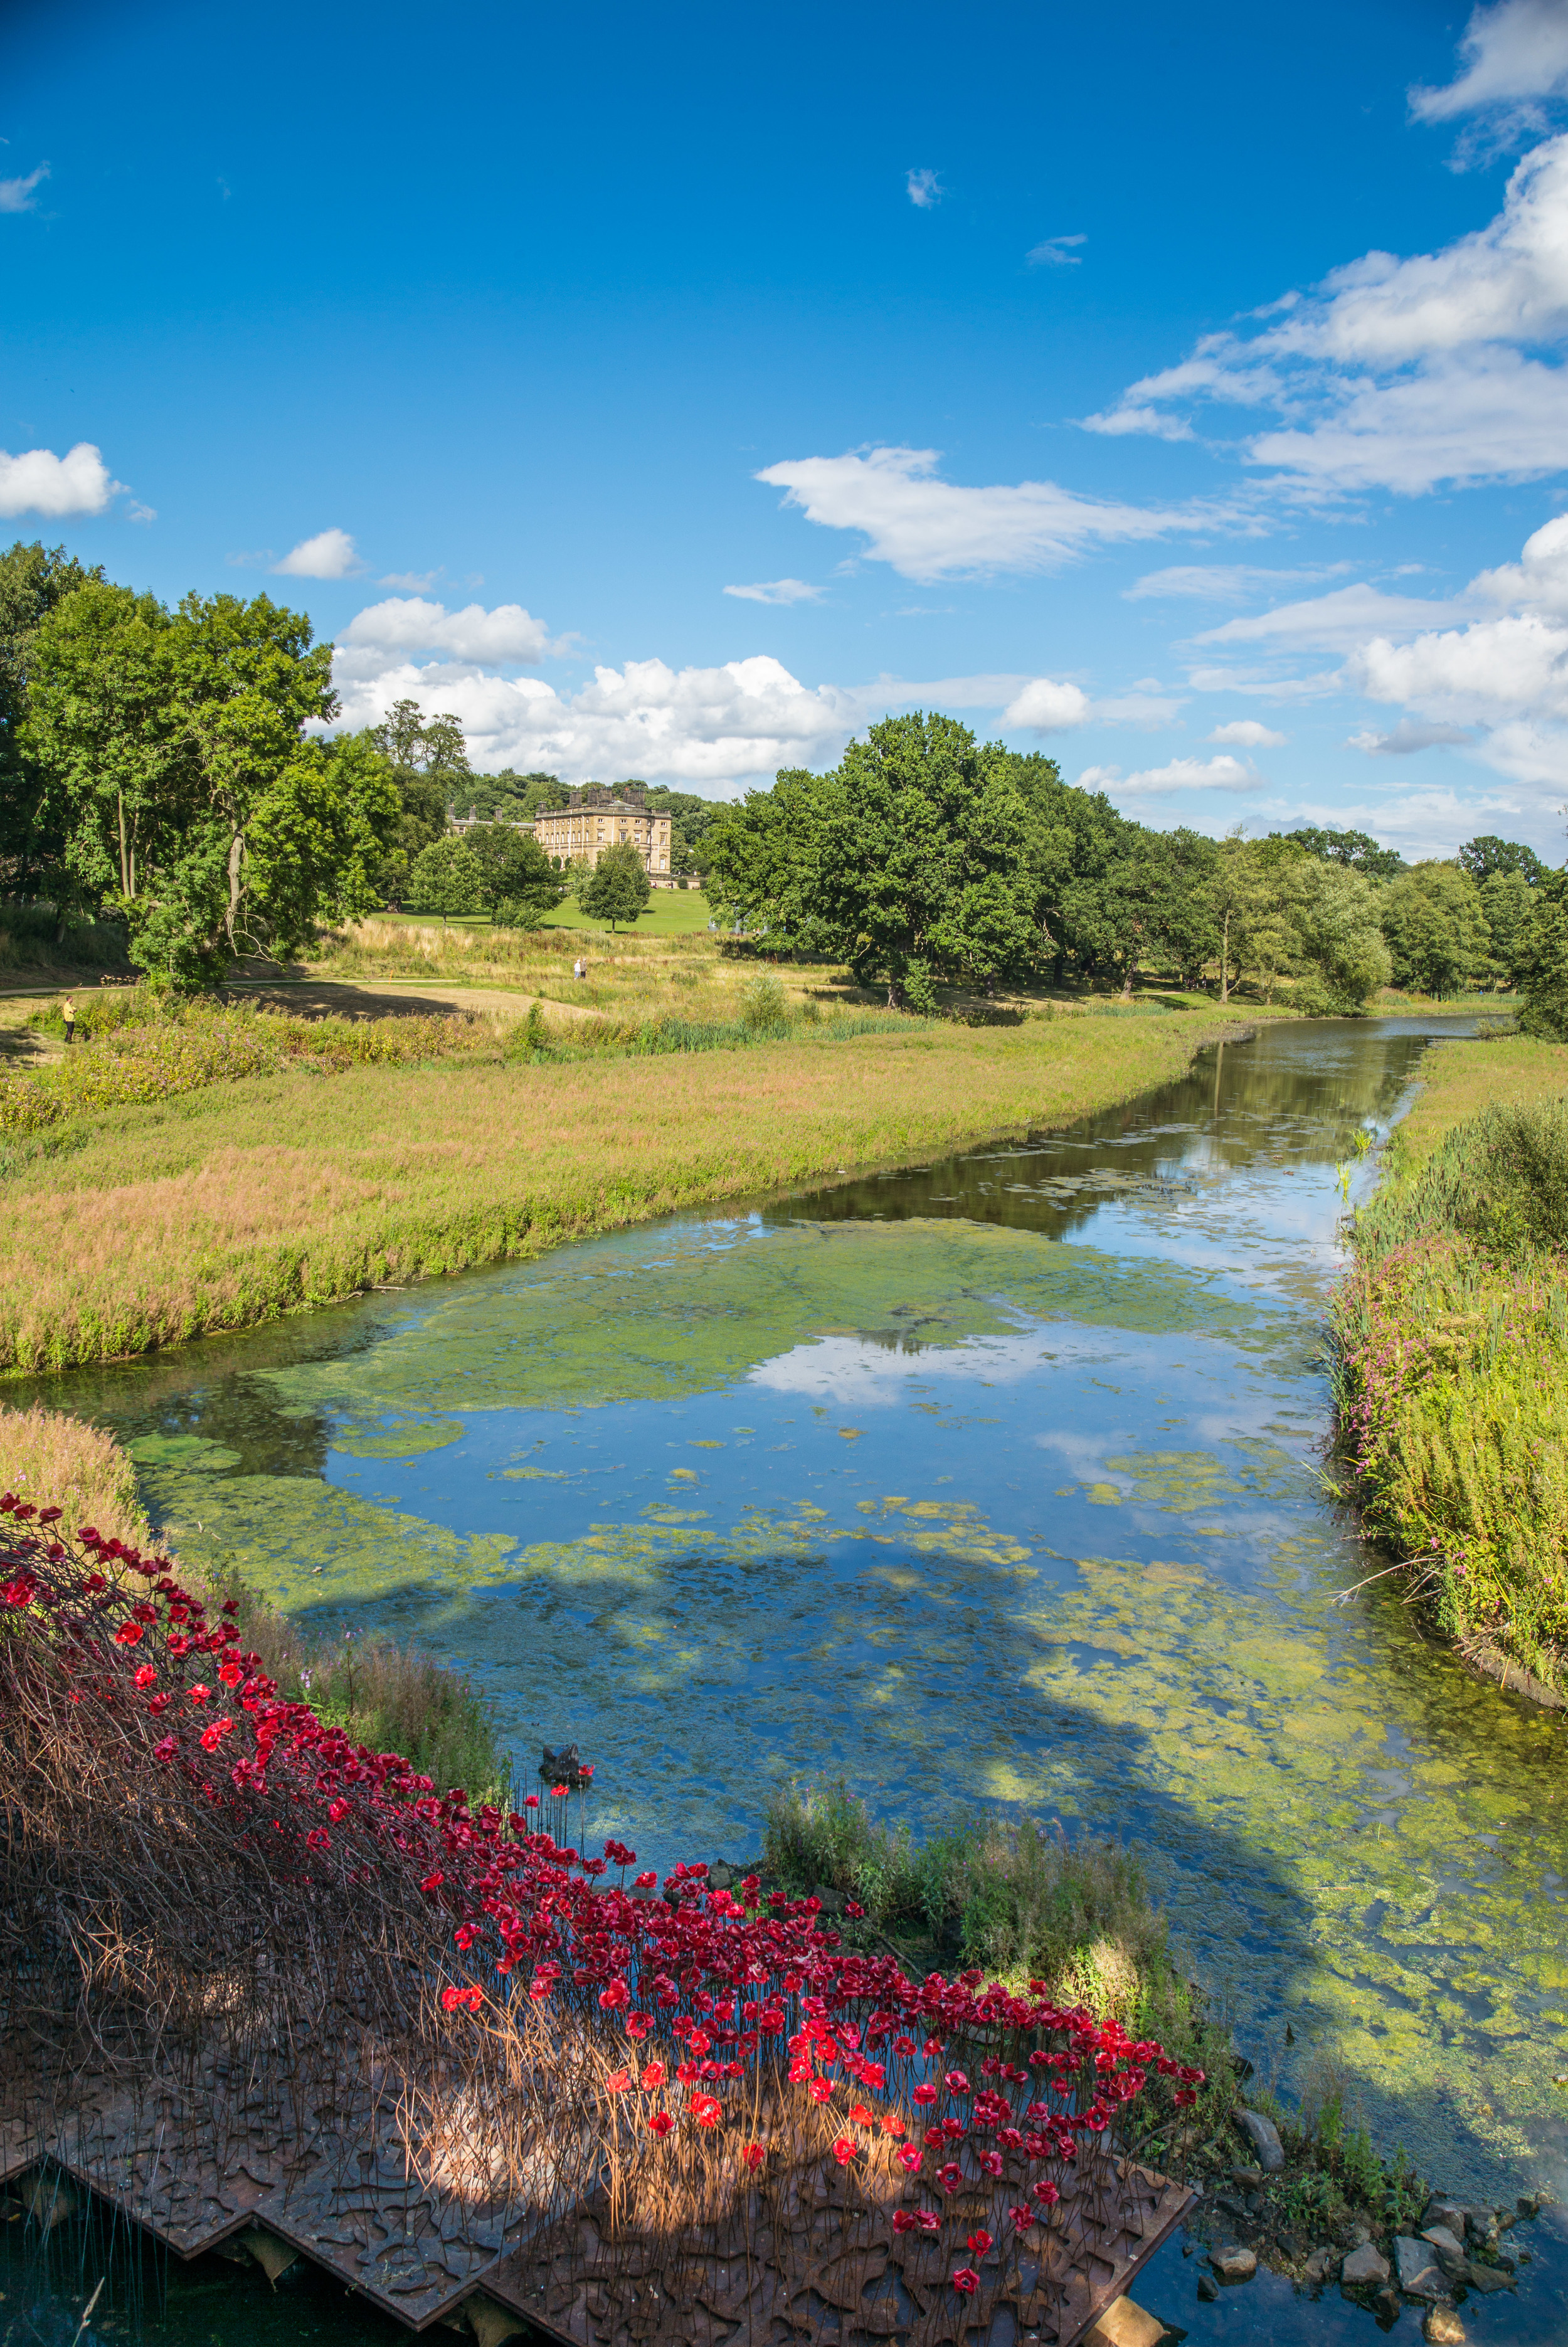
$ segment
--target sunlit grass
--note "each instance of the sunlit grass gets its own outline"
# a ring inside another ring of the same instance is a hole
[[[596,1054],[568,1064],[461,1061],[425,1067],[352,1066],[330,1079],[292,1067],[149,1104],[108,1109],[11,1143],[0,1159],[8,1211],[0,1228],[0,1365],[36,1369],[128,1355],[218,1328],[240,1327],[382,1283],[401,1283],[513,1256],[691,1204],[781,1190],[845,1170],[914,1157],[1002,1130],[1059,1122],[1180,1074],[1199,1042],[1229,1024],[1217,1015],[1172,1012],[978,1028],[917,1025],[835,1039],[831,1022],[749,1048],[641,1058]]]

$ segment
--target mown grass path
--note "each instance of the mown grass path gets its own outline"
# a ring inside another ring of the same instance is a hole
[[[131,1355],[218,1329],[241,1327],[374,1285],[456,1272],[680,1208],[777,1190],[845,1170],[908,1159],[1005,1130],[1060,1122],[1131,1097],[1181,1072],[1204,1041],[1244,1030],[1234,1017],[1215,1010],[1074,1017],[991,1030],[939,1027],[839,1040],[800,1040],[693,1056],[552,1066],[479,1064],[356,1068],[328,1080],[293,1069],[152,1104],[104,1112],[5,1159],[0,1245],[0,1368],[34,1370]]]

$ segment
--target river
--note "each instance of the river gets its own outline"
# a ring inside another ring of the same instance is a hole
[[[1464,1020],[1286,1021],[1203,1054],[1186,1079],[1081,1124],[709,1217],[686,1215],[516,1264],[33,1389],[110,1426],[133,1450],[150,1511],[186,1556],[227,1554],[253,1586],[333,1632],[389,1631],[464,1665],[490,1696],[525,1769],[542,1743],[577,1737],[599,1769],[593,1829],[632,1841],[645,1864],[754,1853],[770,1783],[844,1778],[878,1813],[928,1831],[956,1815],[1001,1809],[1124,1840],[1142,1852],[1184,1968],[1224,2001],[1241,2048],[1287,2096],[1330,2065],[1385,2149],[1399,2142],[1443,2187],[1505,2200],[1529,2183],[1565,2193],[1568,2046],[1564,1725],[1471,1677],[1420,1632],[1320,1482],[1327,1405],[1319,1333],[1348,1206],[1377,1178],[1375,1148],[1401,1112],[1427,1040]],[[1361,2337],[1368,2319],[1334,2299],[1313,2306],[1269,2277],[1204,2307],[1173,2244],[1139,2293],[1200,2341]],[[1520,2297],[1466,2308],[1471,2337],[1523,2342],[1568,2337],[1563,2239],[1548,2213]],[[359,2318],[337,2314],[322,2336],[360,2338]]]

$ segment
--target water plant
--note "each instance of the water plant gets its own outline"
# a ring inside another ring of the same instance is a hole
[[[5,2013],[0,2117],[43,2132],[96,2093],[121,2090],[156,2129],[159,2157],[233,2157],[254,2112],[288,2132],[310,2111],[317,2157],[348,2165],[392,2109],[407,2175],[438,2221],[531,2222],[528,2253],[564,2307],[588,2286],[604,2335],[630,2315],[650,2271],[664,2280],[663,2335],[683,2338],[723,2258],[743,2310],[847,2268],[891,2329],[928,2342],[957,2340],[1002,2304],[1060,2332],[1077,2326],[1086,2256],[1109,2254],[1159,2193],[1125,2157],[1133,2116],[1158,2106],[1174,2133],[1204,2078],[1117,2024],[967,1972],[913,1980],[894,1957],[846,1947],[814,1897],[709,1888],[706,1864],[678,1864],[662,1882],[613,1838],[594,1856],[565,1839],[580,1768],[506,1811],[351,1738],[282,1690],[243,1638],[233,1597],[213,1610],[160,1558],[89,1527],[66,1537],[59,1509],[0,1496],[0,1694],[8,1725],[8,1831],[0,1859],[0,2009]]]

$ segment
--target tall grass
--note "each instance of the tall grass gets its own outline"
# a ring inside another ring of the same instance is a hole
[[[50,1066],[36,1071],[0,1070],[0,1132],[34,1133],[85,1112],[132,1103],[154,1103],[213,1085],[272,1072],[292,1064],[317,1074],[336,1073],[354,1066],[419,1062],[494,1049],[497,1032],[490,1022],[463,1015],[411,1015],[359,1020],[341,1018],[302,1019],[251,1004],[227,1005],[206,999],[154,1000],[139,987],[121,996],[90,998],[82,1007],[84,1039]]]
[[[1234,1025],[1214,1012],[971,1029],[910,1023],[831,1041],[827,1023],[748,1049],[637,1057],[594,1053],[568,1064],[531,1066],[466,1057],[427,1067],[353,1065],[328,1084],[297,1067],[158,1102],[114,1109],[0,1150],[0,1368],[33,1370],[128,1355],[357,1292],[515,1256],[692,1204],[781,1190],[866,1164],[896,1162],[1005,1130],[1057,1122],[1130,1097],[1182,1071],[1201,1042]]]
[[[1331,1321],[1333,1372],[1345,1490],[1360,1506],[1367,1529],[1405,1564],[1412,1593],[1440,1627],[1472,1654],[1499,1653],[1552,1686],[1568,1684],[1568,1101],[1559,1094],[1502,1101],[1418,1143],[1356,1219],[1353,1267],[1335,1296]]]
[[[124,932],[115,924],[67,914],[64,918],[53,904],[0,899],[0,970],[48,973],[79,970],[126,970],[128,967]]]
[[[138,1547],[150,1543],[151,1532],[138,1497],[134,1464],[110,1434],[69,1416],[36,1406],[22,1409],[0,1409],[0,1483],[25,1500],[61,1506],[71,1531],[91,1524],[105,1535]]]

